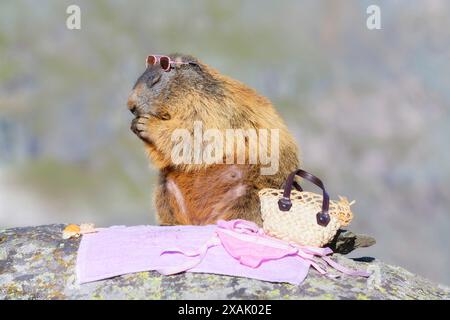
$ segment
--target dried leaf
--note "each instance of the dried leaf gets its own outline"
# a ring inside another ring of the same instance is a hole
[[[80,234],[81,229],[80,228],[78,225],[73,224],[69,224],[63,231],[62,239],[68,239],[74,237],[78,237]]]
[[[63,239],[67,239],[75,237],[79,237],[80,235],[97,232],[93,223],[84,223],[79,226],[74,224],[69,224],[63,231],[63,236],[62,234]]]

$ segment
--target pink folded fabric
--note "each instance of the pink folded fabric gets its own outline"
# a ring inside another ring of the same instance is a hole
[[[191,272],[209,273],[245,277],[274,282],[285,282],[297,285],[304,280],[311,265],[323,274],[329,274],[314,260],[314,256],[322,257],[329,265],[345,273],[353,275],[368,276],[365,272],[350,270],[339,265],[325,255],[332,252],[327,248],[316,248],[300,247],[269,237],[253,223],[243,220],[234,220],[230,221],[219,221],[218,225],[200,226],[180,226],[166,227],[154,226],[114,227],[101,229],[96,233],[83,235],[77,256],[77,277],[79,284],[136,272],[156,270],[163,274],[173,274],[186,271]]]

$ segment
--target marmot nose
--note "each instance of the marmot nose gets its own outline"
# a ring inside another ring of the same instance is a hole
[[[131,114],[132,112],[135,116],[136,114],[136,110],[137,110],[135,105],[134,105],[130,108]]]
[[[131,95],[129,99],[128,98],[127,106],[131,113],[133,113],[136,117],[138,112],[136,100],[133,99]]]

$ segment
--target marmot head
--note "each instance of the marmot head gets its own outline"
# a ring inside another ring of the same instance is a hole
[[[127,105],[129,109],[135,116],[148,115],[155,117],[161,120],[168,120],[174,117],[175,114],[182,114],[187,115],[199,111],[199,104],[210,109],[219,103],[224,100],[224,92],[223,83],[216,72],[192,56],[176,54],[170,54],[170,59],[175,62],[171,66],[167,71],[163,70],[160,64],[148,65],[143,74],[139,77],[130,94]]]

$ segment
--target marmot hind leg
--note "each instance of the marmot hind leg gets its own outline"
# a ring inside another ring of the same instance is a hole
[[[253,222],[262,228],[262,222],[263,222],[260,209],[260,202],[257,189],[253,189],[248,191],[245,196],[243,196],[235,200],[227,215],[226,220],[239,219],[248,220]]]

